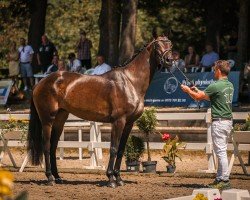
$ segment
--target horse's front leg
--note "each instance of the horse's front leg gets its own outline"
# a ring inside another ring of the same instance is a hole
[[[121,137],[119,146],[117,154],[117,158],[115,163],[114,172],[114,176],[116,177],[116,181],[117,185],[122,186],[124,185],[124,181],[121,179],[120,174],[120,170],[122,159],[124,153],[127,140],[130,133],[132,129],[133,125],[133,123],[128,123],[130,124],[126,124]]]
[[[120,138],[124,128],[125,124],[125,120],[121,119],[118,119],[112,124],[111,139],[110,153],[110,157],[108,166],[107,171],[106,173],[109,180],[108,186],[114,188],[118,187],[117,186],[116,182],[114,178],[114,164],[118,148]]]
[[[52,131],[51,125],[43,125],[43,132],[44,140],[43,138],[44,146],[44,151],[45,161],[45,165],[46,169],[45,174],[48,180],[47,185],[53,185],[54,180],[52,174],[51,170],[50,157],[50,151],[51,143],[50,145],[51,133],[51,129]]]

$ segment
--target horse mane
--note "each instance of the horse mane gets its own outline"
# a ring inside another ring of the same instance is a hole
[[[127,65],[133,61],[138,55],[139,54],[143,51],[148,44],[147,43],[143,45],[144,46],[140,48],[138,52],[137,52],[130,58],[124,62],[124,63],[117,66],[116,67],[116,68],[121,67],[123,67]]]

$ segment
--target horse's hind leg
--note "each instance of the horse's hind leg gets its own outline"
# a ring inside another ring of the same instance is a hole
[[[63,183],[63,182],[58,173],[56,159],[56,151],[58,144],[59,139],[63,130],[64,125],[66,120],[67,120],[69,113],[64,110],[59,110],[55,118],[54,125],[53,123],[52,129],[51,142],[50,153],[51,171],[55,179],[55,183],[59,184]]]
[[[108,186],[114,188],[118,187],[117,186],[116,182],[114,179],[114,164],[118,148],[119,143],[121,136],[122,133],[125,125],[125,120],[123,119],[118,119],[112,124],[111,139],[110,156],[109,162],[106,174],[109,179],[109,181]]]
[[[117,154],[117,156],[114,169],[114,176],[116,177],[116,181],[117,185],[122,186],[124,185],[124,183],[120,176],[120,168],[122,160],[123,155],[125,150],[126,143],[129,135],[132,129],[133,125],[133,123],[129,123],[127,124],[126,124],[121,137]]]
[[[53,185],[53,178],[51,170],[50,157],[50,146],[51,146],[50,142],[51,136],[52,124],[53,122],[49,123],[47,123],[42,125],[43,133],[44,150],[45,164],[46,169],[45,174],[48,179],[48,181],[47,185]]]

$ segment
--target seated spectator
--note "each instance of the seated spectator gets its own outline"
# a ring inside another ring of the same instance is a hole
[[[204,71],[207,72],[211,71],[212,67],[213,66],[215,61],[219,60],[219,55],[215,52],[213,50],[213,46],[211,44],[207,44],[205,48],[206,48],[206,54],[204,54],[201,60],[200,67],[198,70],[198,71],[202,71],[202,68],[204,68]]]
[[[65,65],[65,60],[62,59],[58,61],[58,71],[67,71],[66,64]]]
[[[95,67],[93,72],[92,75],[100,75],[105,73],[111,70],[111,67],[107,64],[105,62],[104,56],[102,55],[97,55],[97,61],[98,65]]]
[[[74,53],[70,53],[68,57],[69,61],[68,65],[68,69],[70,72],[74,72],[81,73],[82,69],[81,65],[81,61],[78,59],[76,57]]]
[[[190,72],[194,72],[193,70],[194,68],[199,66],[199,56],[196,52],[193,46],[189,46],[188,49],[188,53],[185,57],[185,72],[190,73]]]
[[[180,53],[177,51],[173,51],[172,55],[173,57],[172,66],[168,69],[173,73],[177,70],[179,70],[176,68],[180,68],[178,69],[184,72],[185,63],[184,60],[183,61],[180,57]]]
[[[49,74],[58,70],[58,63],[59,57],[56,55],[53,56],[52,64],[50,65],[45,73],[45,74]]]

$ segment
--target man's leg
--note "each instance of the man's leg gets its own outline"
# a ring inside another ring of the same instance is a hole
[[[213,146],[215,153],[218,158],[218,168],[215,183],[218,187],[223,187],[225,186],[230,187],[229,180],[228,160],[227,155],[227,146],[228,138],[231,132],[232,128],[232,121],[228,120],[224,120],[220,121],[214,121],[212,124],[212,134]]]
[[[23,82],[24,86],[24,90],[27,90],[28,89],[27,82],[26,78],[27,78],[26,68],[26,64],[20,63],[20,69],[21,75]]]
[[[33,73],[31,64],[27,64],[26,68],[27,72],[27,77],[29,77],[30,84],[31,88],[31,90],[34,85],[33,74]]]

